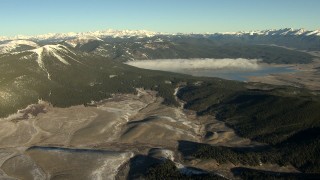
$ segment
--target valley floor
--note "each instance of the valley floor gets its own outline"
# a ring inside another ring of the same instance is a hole
[[[298,70],[295,72],[289,73],[271,74],[266,76],[252,77],[248,77],[249,81],[254,82],[258,82],[271,84],[278,85],[287,85],[301,88],[305,88],[313,90],[320,90],[320,52],[307,52],[310,54],[316,57],[312,63],[306,64],[301,64],[285,65]],[[276,66],[285,66],[283,65],[273,65]]]
[[[56,108],[44,102],[30,106],[26,109],[16,114],[0,120],[0,178],[13,179],[123,179],[129,177],[131,169],[143,169],[145,165],[132,160],[144,156],[156,159],[171,159],[181,172],[195,172],[188,167],[197,168],[233,179],[234,177],[230,170],[235,167],[248,167],[243,165],[225,164],[220,164],[212,160],[185,159],[179,149],[185,142],[204,143],[214,145],[233,147],[257,147],[265,145],[238,136],[222,122],[217,120],[212,116],[197,116],[194,112],[175,107],[170,107],[162,104],[163,99],[157,96],[156,92],[138,89],[138,94],[116,94],[112,98],[99,102],[95,102],[87,106],[75,106],[67,108]],[[297,172],[297,170],[290,166],[281,167],[269,164],[251,168],[282,172]],[[41,113],[36,116],[32,116],[34,110]],[[193,147],[184,147],[188,149]]]

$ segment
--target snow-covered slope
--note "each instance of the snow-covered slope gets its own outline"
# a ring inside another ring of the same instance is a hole
[[[109,29],[109,30],[86,32],[76,33],[72,32],[66,33],[50,33],[41,35],[31,36],[25,36],[21,35],[13,37],[1,37],[0,35],[0,41],[9,40],[23,39],[27,40],[44,41],[48,40],[53,41],[59,41],[72,39],[76,38],[89,37],[101,38],[112,37],[129,38],[127,37],[151,37],[162,33],[153,32],[145,30],[115,30]]]
[[[300,29],[285,28],[283,29],[275,29],[259,31],[247,31],[233,32],[229,32],[215,33],[213,34],[228,35],[235,35],[239,36],[244,35],[251,35],[274,36],[278,35],[279,36],[291,35],[294,36],[320,36],[320,30],[308,31],[310,30]]]
[[[40,46],[36,43],[32,41],[24,40],[12,40],[14,41],[9,41],[2,44],[0,44],[0,54],[4,53],[8,53],[16,51],[17,49],[22,47],[23,46],[32,48],[36,48]]]
[[[30,59],[30,57],[36,57],[36,60],[38,65],[43,71],[47,73],[49,81],[51,78],[51,76],[46,65],[46,63],[49,59],[55,61],[50,63],[50,64],[55,63],[61,63],[64,65],[72,65],[71,61],[77,63],[82,63],[73,57],[77,55],[69,49],[67,47],[60,44],[56,44],[58,45],[46,45],[32,50],[26,51],[32,53],[31,55],[27,55],[26,58],[21,58],[24,59]]]
[[[66,47],[63,46],[58,44],[59,45],[46,45],[42,47],[32,50],[30,51],[36,53],[38,57],[38,61],[40,68],[42,63],[42,57],[46,55],[50,55],[54,57],[64,64],[69,65],[69,63],[60,56],[59,53],[63,52],[67,52]]]
[[[100,41],[102,42],[103,40],[97,37],[85,36],[76,38],[68,40],[67,40],[64,42],[73,47],[76,47],[78,45],[82,46],[83,45],[90,42],[95,41]]]

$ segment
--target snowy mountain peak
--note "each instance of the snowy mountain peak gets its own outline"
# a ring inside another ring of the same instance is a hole
[[[304,28],[298,29],[289,28],[286,28],[282,29],[274,29],[258,31],[247,31],[233,32],[229,32],[215,33],[213,34],[224,35],[235,35],[239,36],[244,35],[254,35],[271,36],[277,36],[275,35],[284,36],[288,35],[295,36],[309,36],[311,35],[320,36],[320,30],[310,31],[303,29]]]
[[[67,56],[66,54],[70,52],[67,47],[66,47],[62,45],[58,44],[56,45],[46,45],[36,49],[30,50],[30,52],[33,52],[37,54],[38,58],[38,62],[40,67],[42,66],[42,57],[48,55],[55,57],[57,59],[64,64],[69,65],[69,63],[61,56]]]
[[[58,41],[67,40],[76,38],[87,37],[103,38],[110,37],[117,37],[121,38],[136,37],[151,37],[162,33],[160,33],[144,30],[117,30],[107,29],[109,30],[86,32],[76,33],[72,32],[66,33],[50,33],[41,35],[31,36],[26,36],[20,35],[13,37],[1,37],[0,35],[0,41],[11,40],[16,40],[21,39],[25,40],[46,41],[44,40]]]
[[[14,41],[9,41],[2,44],[0,44],[0,54],[4,53],[8,53],[16,51],[18,48],[22,48],[24,46],[35,48],[40,46],[36,43],[32,41],[24,40],[12,40]]]
[[[39,41],[44,41],[57,42],[70,40],[79,39],[79,41],[83,41],[85,39],[103,39],[108,37],[117,38],[125,38],[136,37],[140,38],[147,37],[152,37],[158,35],[193,35],[191,34],[187,34],[181,33],[171,34],[155,32],[144,30],[115,30],[110,29],[106,30],[98,31],[83,32],[77,33],[73,32],[65,33],[50,33],[41,35],[31,36],[25,36],[21,35],[13,37],[0,37],[0,41],[17,40],[29,40],[38,42]],[[233,32],[211,33],[206,33],[203,35],[214,35],[212,34],[221,35],[233,35],[237,36],[246,35],[253,35],[272,36],[279,35],[284,36],[288,35],[295,36],[320,36],[320,30],[309,31],[304,29],[299,29],[285,28],[283,29],[274,29],[258,31],[245,31]],[[72,46],[76,45],[72,42]]]
[[[40,47],[36,49],[31,50],[28,52],[32,52],[36,54],[38,58],[37,61],[39,65],[42,69],[44,68],[44,64],[42,60],[43,56],[52,56],[59,60],[61,62],[67,65],[69,65],[69,64],[64,58],[59,55],[62,52],[68,52],[66,47],[62,45],[58,44],[59,45],[47,45]]]
[[[84,44],[88,43],[92,41],[99,41],[103,42],[103,40],[97,37],[91,36],[84,36],[82,37],[78,37],[73,39],[67,40],[64,42],[66,43],[72,47],[76,47],[77,45],[81,45],[80,46]]]
[[[35,54],[37,58],[37,60],[36,60],[39,66],[43,71],[47,73],[49,81],[50,79],[51,81],[51,76],[46,67],[44,59],[45,56],[49,56],[54,58],[58,60],[58,62],[60,62],[66,65],[70,65],[70,63],[65,59],[69,59],[79,62],[70,55],[73,54],[74,56],[74,53],[67,48],[67,47],[60,44],[56,44],[58,45],[47,45],[28,51]]]

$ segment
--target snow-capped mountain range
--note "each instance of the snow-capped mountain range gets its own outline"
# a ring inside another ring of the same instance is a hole
[[[231,32],[217,33],[215,34],[230,35],[253,35],[274,36],[278,35],[283,36],[287,35],[302,36],[320,36],[320,29],[311,31],[310,30],[300,29],[285,28],[283,29],[276,29],[257,31],[247,31]]]
[[[49,40],[54,41],[59,41],[77,38],[85,38],[89,37],[94,38],[105,38],[109,37],[118,38],[116,37],[123,38],[138,37],[142,38],[147,37],[152,37],[158,35],[194,35],[194,33],[178,33],[174,34],[155,32],[144,30],[117,30],[107,29],[109,30],[97,31],[83,32],[77,33],[73,32],[65,33],[50,33],[41,35],[29,36],[20,35],[12,37],[0,36],[0,41],[15,40],[25,40],[42,41]],[[247,35],[275,36],[320,36],[320,29],[311,31],[310,30],[300,29],[284,28],[286,29],[276,29],[257,31],[246,31],[232,32],[210,33],[206,33],[202,35],[234,35],[238,36]]]
[[[93,37],[97,38],[116,37],[150,37],[163,33],[158,33],[145,30],[117,30],[107,29],[109,30],[97,31],[83,32],[77,33],[73,32],[65,33],[50,33],[41,35],[29,36],[20,35],[12,37],[10,37],[0,36],[0,41],[13,40],[18,40],[22,39],[27,40],[34,40],[38,41],[51,40],[56,40],[58,41],[65,40],[82,37]]]
[[[41,59],[43,55],[49,55],[62,62],[58,52],[65,53],[60,47],[78,52],[84,52],[93,55],[98,55],[110,59],[116,59],[120,61],[124,61],[140,59],[179,58],[199,58],[226,57],[235,56],[236,58],[244,56],[249,58],[254,54],[241,49],[255,46],[256,50],[261,49],[260,45],[277,45],[301,50],[316,51],[320,51],[320,30],[310,31],[302,29],[291,29],[286,29],[230,33],[198,34],[172,34],[152,32],[144,30],[135,31],[123,30],[125,31],[114,30],[110,30],[80,33],[50,34],[35,36],[20,36],[7,38],[2,37],[2,41],[0,41],[0,55],[13,55],[18,53],[33,52],[38,55],[38,64],[41,65]],[[296,54],[295,56],[288,59],[300,59]],[[259,52],[258,57],[264,57],[263,53]],[[289,61],[285,60],[280,62],[288,63]],[[222,53],[227,51],[227,55]]]

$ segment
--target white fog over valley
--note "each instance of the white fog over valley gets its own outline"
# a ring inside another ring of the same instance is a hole
[[[226,59],[212,59],[207,58],[203,59],[168,59],[146,60],[140,60],[130,61],[126,64],[133,66],[145,69],[157,70],[173,72],[187,74],[195,76],[216,77],[227,79],[245,81],[248,77],[253,76],[262,76],[267,75],[273,73],[277,73],[294,72],[295,70],[286,65],[279,66],[275,66],[268,64],[262,63],[262,60],[258,59],[246,59],[242,58],[232,59],[224,58]]]

